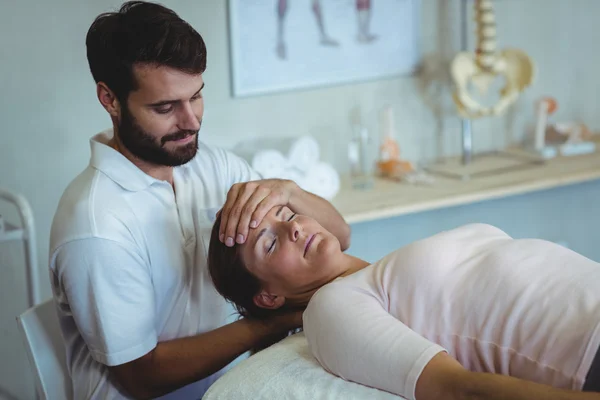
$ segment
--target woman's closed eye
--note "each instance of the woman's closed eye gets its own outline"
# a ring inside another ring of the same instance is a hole
[[[267,252],[267,254],[271,254],[273,252],[277,239],[277,237],[275,237],[272,243]],[[292,220],[296,215],[296,213],[293,213],[287,220],[288,222]]]

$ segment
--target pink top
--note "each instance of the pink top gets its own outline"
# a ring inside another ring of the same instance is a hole
[[[560,245],[536,239],[513,239],[497,228],[482,224],[471,224],[418,241],[396,251],[353,275],[339,279],[321,288],[313,297],[304,314],[304,330],[312,353],[326,370],[345,379],[413,399],[417,380],[424,367],[435,354],[445,350],[469,370],[505,374],[562,388],[580,390],[592,360],[600,343],[600,265]]]

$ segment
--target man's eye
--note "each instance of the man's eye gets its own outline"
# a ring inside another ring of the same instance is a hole
[[[173,109],[173,107],[171,106],[164,108],[155,108],[155,111],[160,114],[166,114],[172,111]]]

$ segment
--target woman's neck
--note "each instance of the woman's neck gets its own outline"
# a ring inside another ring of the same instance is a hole
[[[330,283],[339,278],[343,278],[361,270],[371,264],[359,258],[343,253],[340,268],[335,269],[336,273],[320,282],[319,282],[312,288],[293,297],[289,297],[286,302],[289,305],[296,307],[305,307],[309,302],[313,295],[322,287],[329,283]]]
[[[343,253],[346,267],[344,272],[337,277],[344,277],[352,274],[367,267],[370,263],[359,258]]]

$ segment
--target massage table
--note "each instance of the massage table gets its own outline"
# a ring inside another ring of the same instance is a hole
[[[356,400],[401,400],[405,398],[393,394],[347,381],[335,376],[324,370],[310,352],[307,341],[303,332],[299,332],[241,361],[230,369],[213,384],[204,396],[202,400],[221,400],[230,399],[239,400],[282,399],[305,400],[326,400],[333,399]]]

